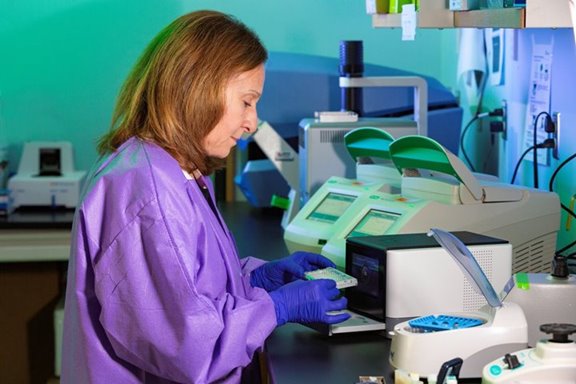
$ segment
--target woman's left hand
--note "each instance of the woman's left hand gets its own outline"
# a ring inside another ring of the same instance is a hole
[[[320,254],[298,251],[284,258],[275,261],[271,261],[266,263],[251,272],[251,282],[252,286],[263,288],[267,291],[273,291],[286,284],[299,279],[304,279],[305,272],[329,267],[336,267],[333,262]]]

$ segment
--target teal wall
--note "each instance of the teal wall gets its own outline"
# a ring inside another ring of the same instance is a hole
[[[399,68],[434,77],[457,93],[456,76],[458,53],[458,31],[451,29],[418,30],[415,41],[401,41],[401,29],[372,29],[370,16],[366,15],[364,2],[356,0],[294,0],[289,2],[254,0],[186,0],[30,0],[22,1],[0,0],[0,144],[8,143],[11,169],[15,171],[23,142],[33,140],[69,140],[74,144],[77,169],[87,169],[96,157],[95,141],[108,127],[116,94],[128,71],[145,45],[162,27],[181,14],[195,9],[210,8],[232,13],[249,25],[258,33],[269,50],[337,57],[340,40],[364,40],[364,62]],[[563,112],[564,121],[563,140],[560,149],[561,159],[541,168],[541,186],[545,188],[549,178],[558,163],[575,151],[574,130],[575,119],[573,102],[576,98],[576,81],[573,73],[575,50],[570,30],[545,30],[541,31],[507,31],[506,38],[519,44],[507,44],[507,81],[504,85],[487,89],[483,105],[486,110],[500,106],[502,99],[508,99],[511,107],[509,139],[505,141],[497,136],[491,170],[508,182],[519,153],[519,141],[523,134],[523,112],[526,102],[524,85],[528,80],[528,49],[531,38],[555,38],[553,109]],[[474,127],[467,138],[466,147],[477,167],[482,171],[486,156],[490,152],[492,139],[485,128]],[[557,189],[564,204],[568,204],[575,189],[574,166],[567,166],[558,177]],[[518,182],[530,186],[530,163],[523,165]],[[568,231],[561,229],[560,245],[574,238],[574,229]],[[465,120],[469,117],[470,106],[463,105],[466,111]]]
[[[87,169],[95,158],[95,140],[107,130],[116,94],[128,71],[147,42],[165,25],[178,16],[194,9],[211,8],[233,14],[250,26],[258,33],[269,50],[293,52],[338,57],[339,40],[364,40],[364,62],[400,68],[434,77],[451,87],[453,60],[445,61],[444,56],[456,52],[454,31],[419,30],[415,42],[402,42],[400,29],[373,29],[363,1],[297,0],[287,2],[255,0],[232,1],[220,0],[203,1],[151,0],[30,0],[22,1],[0,0],[0,142],[9,143],[10,168],[15,171],[23,142],[33,140],[69,140],[74,144],[77,169]]]

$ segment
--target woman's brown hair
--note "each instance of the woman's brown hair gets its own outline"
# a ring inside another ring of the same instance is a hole
[[[190,172],[196,168],[204,174],[208,174],[223,166],[225,160],[208,157],[202,147],[203,139],[215,126],[223,115],[225,106],[224,94],[228,81],[236,75],[255,68],[266,61],[268,57],[267,51],[256,34],[245,25],[233,17],[216,11],[202,10],[183,15],[162,30],[148,45],[132,70],[122,87],[113,113],[111,130],[98,141],[99,154],[111,153],[132,136],[157,143],[176,158],[182,168]]]

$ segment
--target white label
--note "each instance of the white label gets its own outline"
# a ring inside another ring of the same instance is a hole
[[[417,22],[417,17],[414,4],[407,4],[402,7],[401,25],[402,27],[402,40],[414,40],[415,38]]]
[[[462,0],[450,0],[449,3],[449,9],[452,10],[462,10]]]
[[[376,1],[378,0],[366,0],[365,5],[366,3],[366,13],[369,14],[375,14],[376,12]]]

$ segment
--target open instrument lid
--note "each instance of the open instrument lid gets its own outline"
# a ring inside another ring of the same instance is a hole
[[[399,138],[392,142],[389,146],[389,150],[392,161],[403,175],[405,169],[424,169],[447,174],[453,176],[461,182],[476,200],[482,200],[483,196],[483,191],[476,179],[462,161],[434,140],[423,136],[410,135]]]
[[[359,127],[347,133],[344,137],[345,146],[352,158],[356,161],[361,157],[372,157],[386,159],[391,159],[389,148],[390,144],[394,141],[394,137],[387,132],[379,128],[371,127]]]
[[[502,303],[498,295],[482,269],[470,251],[463,242],[451,233],[437,228],[431,228],[427,236],[433,236],[436,240],[447,252],[451,256],[461,269],[463,273],[477,292],[483,295],[486,299],[489,305],[494,308],[501,307]]]

